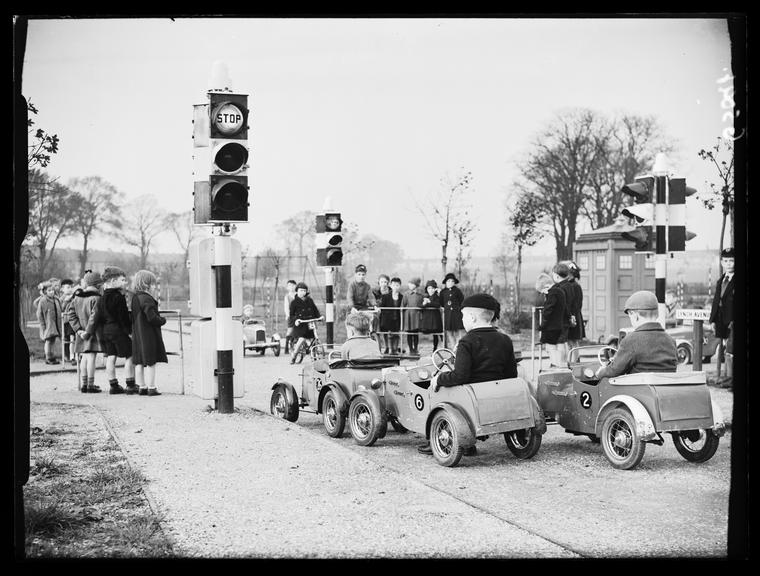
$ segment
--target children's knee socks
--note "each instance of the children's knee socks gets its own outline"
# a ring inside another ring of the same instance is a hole
[[[95,379],[94,376],[92,377],[87,377],[87,391],[90,393],[94,393],[101,392],[101,389],[94,383]]]

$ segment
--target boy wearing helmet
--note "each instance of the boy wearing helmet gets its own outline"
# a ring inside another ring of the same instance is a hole
[[[613,377],[625,374],[643,372],[676,372],[678,363],[675,339],[667,334],[658,320],[658,302],[655,295],[648,291],[637,291],[625,301],[624,311],[628,316],[634,330],[621,340],[617,351],[609,364],[596,371],[596,378]]]

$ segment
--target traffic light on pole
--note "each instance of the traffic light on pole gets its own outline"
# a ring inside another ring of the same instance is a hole
[[[696,193],[696,189],[686,186],[685,178],[669,178],[668,183],[669,188],[668,195],[668,243],[667,248],[669,252],[685,251],[685,243],[695,237],[695,233],[686,230],[686,197],[690,196]]]
[[[622,214],[634,221],[636,228],[628,232],[622,232],[622,238],[634,242],[636,252],[654,252],[655,237],[653,227],[654,205],[655,178],[649,175],[635,178],[635,183],[625,184],[620,191],[634,198],[634,204],[623,209]]]
[[[247,173],[249,156],[248,143],[248,116],[247,95],[218,92],[208,92],[208,104],[196,106],[194,136],[196,152],[195,175],[195,224],[237,222],[248,222],[248,178]]]
[[[339,212],[326,212],[316,216],[317,247],[316,260],[318,266],[327,267],[341,266],[343,257],[342,244],[343,239],[342,228],[342,220]]]

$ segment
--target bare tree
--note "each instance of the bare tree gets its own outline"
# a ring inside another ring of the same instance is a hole
[[[555,120],[535,141],[526,161],[521,164],[520,173],[523,181],[521,185],[533,194],[542,198],[543,213],[555,239],[557,260],[571,259],[579,216],[588,199],[587,190],[591,176],[601,158],[596,136],[599,132],[601,122],[593,112],[584,108],[558,114]]]
[[[513,208],[509,213],[508,219],[516,249],[515,284],[515,303],[513,311],[515,315],[519,314],[520,308],[520,295],[521,271],[524,247],[535,245],[544,235],[538,226],[546,206],[542,198],[530,193],[523,192],[518,198]]]
[[[121,229],[120,209],[118,203],[121,194],[112,184],[97,176],[81,178],[74,178],[68,181],[68,187],[78,199],[81,209],[74,214],[73,227],[82,237],[83,242],[79,257],[80,266],[79,277],[83,276],[87,265],[90,238],[97,231],[104,230],[107,226],[116,229]]]
[[[467,212],[466,196],[471,192],[472,175],[470,171],[464,171],[453,179],[448,175],[442,178],[440,188],[423,202],[414,198],[417,209],[423,217],[432,237],[441,242],[442,255],[441,260],[443,277],[447,273],[448,249],[454,235],[453,230],[461,225],[468,219]]]
[[[316,213],[311,211],[302,211],[283,221],[278,227],[278,231],[283,240],[283,244],[289,248],[294,248],[298,249],[289,251],[296,251],[299,258],[303,257],[306,249],[312,245],[316,234],[315,227]]]
[[[464,211],[460,220],[454,226],[452,230],[452,234],[456,242],[456,253],[455,262],[457,273],[457,278],[462,279],[465,274],[465,267],[471,258],[471,254],[468,250],[473,240],[473,233],[478,229],[473,221],[469,219],[467,211]]]
[[[718,173],[719,185],[712,182],[706,182],[711,192],[698,195],[705,207],[711,210],[720,202],[722,209],[722,222],[719,245],[719,251],[723,250],[727,217],[730,221],[730,245],[733,246],[735,193],[734,180],[734,149],[733,140],[719,137],[716,144],[708,150],[702,149],[698,152],[699,157],[713,165]]]
[[[165,222],[168,230],[172,233],[183,253],[183,263],[186,263],[189,257],[189,247],[192,241],[200,234],[199,227],[194,225],[194,218],[192,210],[186,210],[188,211],[176,213],[176,212],[167,214]],[[182,279],[187,284],[189,273],[186,264],[183,268]]]
[[[126,205],[125,211],[124,225],[120,237],[127,245],[136,247],[139,251],[139,267],[143,269],[147,268],[151,245],[154,239],[165,230],[165,222],[166,214],[158,205],[154,195],[146,194],[135,199]]]

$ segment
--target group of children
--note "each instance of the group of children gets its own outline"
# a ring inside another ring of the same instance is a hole
[[[42,294],[37,303],[40,336],[45,344],[46,364],[60,363],[55,357],[55,343],[63,325],[64,357],[80,367],[80,390],[84,393],[97,393],[103,391],[95,383],[96,356],[101,352],[106,358],[105,370],[111,394],[135,394],[153,396],[161,395],[155,384],[155,363],[168,361],[161,333],[161,326],[167,321],[159,313],[157,298],[158,281],[155,274],[147,270],[137,271],[133,278],[131,292],[127,288],[127,276],[123,270],[113,265],[105,268],[102,274],[88,270],[83,276],[80,287],[75,290],[72,280],[64,280],[58,283],[54,278],[41,284]],[[116,358],[124,358],[125,387],[120,386],[116,373]],[[125,295],[130,292],[130,307]]]

